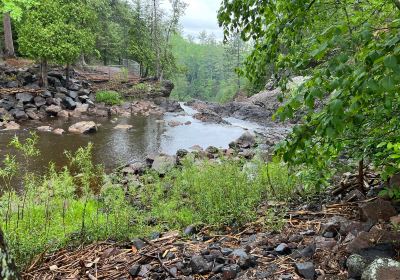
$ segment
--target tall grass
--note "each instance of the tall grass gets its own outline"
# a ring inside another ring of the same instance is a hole
[[[119,240],[127,240],[139,236],[145,236],[154,231],[173,229],[180,229],[191,224],[205,223],[219,227],[226,226],[240,226],[257,218],[257,207],[266,199],[287,199],[298,182],[292,180],[286,168],[279,163],[272,163],[267,165],[260,161],[247,162],[224,159],[220,162],[204,161],[196,162],[190,157],[163,178],[152,172],[148,172],[141,179],[141,188],[133,180],[126,188],[117,184],[112,176],[106,176],[102,167],[92,163],[92,144],[73,153],[65,152],[70,164],[58,170],[51,162],[44,175],[30,173],[24,169],[25,161],[19,162],[12,156],[6,156],[0,169],[0,185],[2,192],[0,199],[0,225],[4,230],[10,248],[20,266],[26,266],[35,255],[57,249],[61,247],[108,239]],[[36,148],[37,136],[33,136],[22,143],[17,137],[13,139],[12,146],[28,160],[39,154]],[[23,189],[16,192],[11,183],[18,175],[23,181]]]

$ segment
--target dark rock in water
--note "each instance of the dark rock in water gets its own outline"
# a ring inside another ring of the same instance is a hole
[[[306,279],[314,279],[315,274],[316,274],[314,266],[315,265],[311,262],[307,262],[303,263],[296,263],[295,266],[296,271],[298,274]]]
[[[275,252],[281,255],[285,255],[290,254],[291,250],[287,244],[283,243],[282,243],[275,248]]]
[[[134,277],[138,276],[139,273],[141,269],[141,266],[139,265],[133,265],[129,270],[129,272],[130,276]]]
[[[348,271],[348,277],[351,278],[360,278],[363,272],[368,265],[367,261],[361,256],[357,254],[353,254],[355,255],[352,255],[347,259],[346,264]]]
[[[32,102],[32,101],[34,98],[32,94],[28,93],[19,93],[17,94],[16,95],[16,99],[21,102],[25,104],[28,103]]]
[[[40,96],[36,96],[34,99],[35,106],[38,107],[44,106],[46,103],[46,99]]]
[[[364,280],[399,280],[400,278],[400,262],[398,262],[392,259],[384,258],[381,258],[374,260],[365,270],[362,275],[361,279]]]
[[[68,109],[70,110],[74,110],[76,107],[77,106],[75,101],[70,97],[66,97],[63,101],[64,106]]]
[[[191,258],[190,265],[191,268],[193,273],[198,274],[205,274],[211,271],[211,265],[205,261],[205,259],[201,256],[196,255]]]
[[[374,223],[378,222],[380,220],[389,221],[392,216],[396,216],[397,212],[390,202],[384,200],[380,198],[379,198],[375,200],[367,203],[360,208],[362,219]]]
[[[223,268],[222,269],[222,279],[224,280],[228,280],[235,279],[240,271],[240,267],[238,265],[234,264],[226,266]]]
[[[193,116],[196,119],[201,120],[199,121],[210,123],[225,124],[229,125],[230,123],[226,121],[219,115],[213,111],[208,109],[200,109],[198,113]]]
[[[139,239],[136,239],[132,240],[132,245],[138,250],[139,250],[145,247],[146,245],[146,244],[143,240]]]

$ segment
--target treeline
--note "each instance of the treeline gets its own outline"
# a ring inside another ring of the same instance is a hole
[[[249,50],[249,45],[244,43],[239,36],[232,36],[225,44],[217,41],[214,35],[201,32],[196,41],[193,37],[185,38],[179,35],[174,36],[172,40],[172,52],[177,59],[178,71],[174,78],[175,88],[173,93],[173,97],[180,100],[198,99],[208,101],[225,102],[233,99],[235,95],[242,91],[249,91],[250,85],[246,79],[239,76],[235,71],[242,66],[243,61]]]
[[[122,59],[130,59],[139,63],[141,76],[154,76],[158,78],[171,75],[175,68],[174,58],[170,46],[171,37],[177,29],[179,20],[186,6],[182,0],[169,0],[172,10],[166,14],[161,8],[159,0],[135,0],[131,1],[117,0],[17,0],[13,1],[3,1],[0,5],[0,10],[3,15],[3,55],[6,57],[24,56],[40,61],[42,70],[42,83],[46,84],[46,77],[47,66],[49,62],[68,66],[75,63],[97,62],[101,61],[105,65],[122,63]]]

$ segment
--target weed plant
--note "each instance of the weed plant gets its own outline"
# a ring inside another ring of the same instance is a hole
[[[75,153],[65,152],[70,164],[58,170],[51,162],[44,175],[30,173],[24,168],[30,159],[39,155],[36,145],[37,137],[34,133],[26,141],[20,141],[17,137],[9,144],[16,149],[13,154],[20,153],[18,157],[9,155],[5,156],[0,169],[0,225],[3,229],[12,253],[20,267],[28,265],[34,256],[68,246],[73,246],[100,240],[126,241],[134,237],[145,236],[155,231],[181,229],[189,225],[202,223],[217,227],[232,226],[241,226],[256,219],[258,206],[266,199],[287,199],[298,183],[290,177],[285,166],[277,162],[266,164],[260,161],[247,162],[229,159],[223,159],[219,162],[204,160],[199,161],[189,157],[180,166],[175,168],[163,178],[150,171],[141,178],[141,183],[137,185],[137,180],[132,180],[127,188],[120,185],[110,176],[106,176],[102,166],[92,164],[92,144],[78,149]],[[12,184],[17,176],[23,181],[23,189],[17,191]],[[268,220],[275,221],[271,211],[268,215]],[[20,163],[15,158],[22,158]]]

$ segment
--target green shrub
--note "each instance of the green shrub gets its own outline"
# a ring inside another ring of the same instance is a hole
[[[100,91],[96,93],[96,102],[102,102],[108,105],[118,105],[122,104],[123,100],[123,99],[120,93],[113,91]]]

